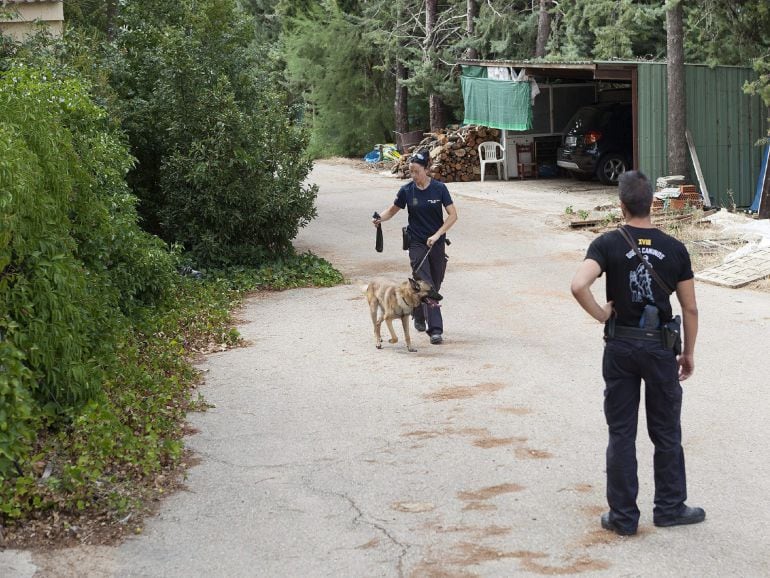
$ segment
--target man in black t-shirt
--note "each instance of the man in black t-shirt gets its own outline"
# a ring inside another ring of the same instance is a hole
[[[641,380],[645,382],[646,417],[648,433],[655,447],[654,460],[655,489],[653,519],[655,526],[670,526],[698,523],[705,519],[705,510],[686,506],[686,482],[680,423],[682,394],[681,382],[694,372],[694,350],[698,327],[698,314],[690,257],[683,243],[653,227],[650,216],[652,191],[649,181],[641,172],[628,171],[619,178],[619,193],[628,241],[620,230],[605,233],[591,243],[585,259],[574,276],[571,287],[572,293],[583,309],[598,321],[604,323],[606,344],[603,359],[603,376],[605,381],[604,410],[609,432],[609,441],[606,457],[608,512],[601,516],[602,527],[622,535],[636,534],[640,514],[636,501],[638,490],[636,440]],[[682,310],[684,325],[683,347],[679,356],[664,340],[665,329],[671,326],[672,310],[669,298],[671,291],[663,286],[673,287]],[[594,281],[606,272],[606,305],[597,302],[590,289]]]

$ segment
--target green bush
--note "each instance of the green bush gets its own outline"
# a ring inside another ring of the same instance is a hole
[[[174,258],[160,242],[140,230],[133,201],[123,178],[131,163],[127,150],[102,110],[91,102],[86,86],[78,79],[26,66],[14,66],[0,74],[0,225],[0,334],[3,338],[0,395],[9,400],[0,414],[0,477],[9,474],[11,462],[22,459],[28,450],[32,430],[41,423],[55,419],[98,395],[107,369],[114,363],[116,343],[127,328],[124,313],[167,296],[174,279]]]
[[[116,39],[118,50],[109,64],[113,73],[111,82],[119,96],[119,113],[138,162],[128,179],[141,202],[140,210],[149,229],[171,242],[181,243],[198,264],[206,266],[255,265],[272,253],[286,250],[299,229],[314,216],[315,187],[303,184],[312,164],[304,156],[307,135],[295,122],[279,86],[266,80],[253,43],[253,23],[232,0],[173,1],[173,11],[164,14],[154,2],[140,1],[126,5],[121,12],[122,25]]]

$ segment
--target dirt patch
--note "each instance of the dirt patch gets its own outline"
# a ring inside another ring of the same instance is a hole
[[[522,447],[516,449],[516,457],[524,459],[548,459],[553,457],[552,453],[544,450],[532,449],[530,448]]]
[[[446,569],[441,563],[432,561],[428,562],[424,561],[417,565],[409,574],[409,578],[478,578],[478,575],[469,572]]]
[[[450,436],[454,435],[469,436],[484,436],[488,437],[491,433],[485,428],[466,428],[458,429],[449,427],[442,430],[416,430],[402,434],[402,437],[408,437],[420,439],[430,439],[441,436]]]
[[[484,488],[474,491],[463,491],[458,493],[457,496],[460,500],[466,501],[487,500],[497,496],[509,493],[513,493],[523,491],[526,487],[513,483],[508,483]]]
[[[493,393],[504,388],[506,384],[489,382],[480,384],[473,386],[452,386],[443,388],[437,391],[423,396],[425,399],[429,399],[435,401],[443,401],[472,398],[481,395]]]
[[[200,463],[200,458],[190,450],[185,450],[183,459],[177,466],[168,468],[151,477],[144,479],[142,484],[121,488],[122,493],[134,504],[129,510],[122,512],[96,507],[83,513],[64,511],[51,511],[41,514],[39,519],[27,520],[21,525],[0,526],[0,549],[11,548],[36,550],[40,556],[46,551],[56,552],[71,549],[78,557],[80,551],[76,546],[89,547],[118,545],[128,537],[142,532],[144,519],[155,515],[165,497],[185,488],[184,480],[188,469]],[[41,556],[44,563],[47,558]]]
[[[527,571],[544,575],[561,575],[576,574],[585,572],[606,570],[611,566],[608,562],[587,557],[580,557],[561,566],[557,566],[542,564],[531,558],[522,559],[522,567]]]
[[[582,483],[562,488],[558,491],[572,491],[580,493],[588,493],[592,492],[595,488],[591,484],[585,483]]]
[[[516,438],[497,438],[487,437],[485,438],[481,438],[474,441],[473,445],[480,447],[484,449],[488,449],[513,444],[516,440]]]
[[[432,524],[427,524],[422,527],[437,533],[444,534],[464,533],[471,534],[479,539],[507,535],[512,531],[512,527],[505,527],[493,525],[485,527],[467,526],[456,526],[444,527],[440,525]]]
[[[543,553],[523,550],[513,551],[505,551],[473,543],[464,542],[457,545],[449,559],[450,563],[454,565],[464,566],[477,565],[484,562],[493,561],[510,558],[515,558],[525,560],[530,560],[548,557]]]
[[[464,511],[493,511],[498,509],[496,505],[485,503],[487,502],[480,502],[470,502],[461,509]]]

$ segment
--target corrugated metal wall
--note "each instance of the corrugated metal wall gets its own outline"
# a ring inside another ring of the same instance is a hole
[[[742,90],[743,82],[755,79],[755,74],[750,68],[686,65],[687,125],[691,132],[713,205],[727,206],[730,202],[727,191],[731,189],[737,206],[749,206],[753,199],[761,162],[761,148],[754,146],[755,141],[767,135],[767,110],[759,98],[746,95]],[[638,124],[639,168],[653,180],[667,174],[666,141],[667,120],[666,64],[639,63],[638,68]],[[691,178],[696,182],[695,172],[691,169]]]

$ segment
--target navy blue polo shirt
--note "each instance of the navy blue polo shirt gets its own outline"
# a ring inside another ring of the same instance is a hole
[[[432,178],[425,190],[418,188],[412,180],[399,189],[394,204],[402,209],[407,208],[409,216],[409,231],[413,238],[423,243],[440,229],[444,222],[443,213],[443,208],[454,203],[445,184]]]

